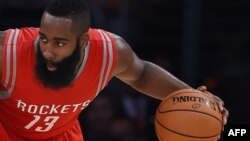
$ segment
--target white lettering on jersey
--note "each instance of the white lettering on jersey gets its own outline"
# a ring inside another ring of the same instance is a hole
[[[21,100],[17,100],[17,109],[19,109],[24,112],[26,112],[32,114],[44,115],[48,114],[48,115],[61,113],[62,114],[66,114],[72,112],[76,112],[76,111],[85,109],[89,104],[92,101],[88,100],[82,103],[73,104],[69,105],[54,105],[56,104],[48,105],[42,105],[28,104],[23,101],[20,99]]]

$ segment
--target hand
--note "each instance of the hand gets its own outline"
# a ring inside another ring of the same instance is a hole
[[[198,90],[207,94],[213,97],[217,103],[219,107],[219,109],[221,112],[223,116],[223,125],[226,125],[227,124],[227,120],[229,116],[229,114],[228,110],[224,107],[224,103],[219,97],[212,94],[213,93],[208,92],[206,86],[201,86],[197,88]]]

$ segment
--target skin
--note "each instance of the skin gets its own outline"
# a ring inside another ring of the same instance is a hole
[[[71,23],[72,25],[72,21],[68,19],[55,17],[47,13],[44,13],[44,14],[41,21],[40,34],[39,32],[40,37],[40,41],[39,43],[44,56],[48,61],[55,62],[59,62],[65,58],[66,57],[70,56],[74,50],[75,49],[77,36],[72,28]],[[80,51],[83,52],[85,47],[88,40],[88,36],[87,34],[83,34],[80,39],[80,43],[81,47]],[[51,72],[57,68],[51,68],[53,66],[49,67],[48,66],[48,70],[50,68]],[[83,54],[85,53],[81,53],[81,60],[83,60]],[[81,62],[79,62],[77,67],[79,67]]]
[[[178,79],[174,76],[165,70],[154,64],[140,59],[132,50],[128,43],[120,37],[111,33],[110,33],[115,39],[117,47],[117,63],[115,69],[113,73],[113,77],[116,77],[125,83],[129,85],[135,89],[149,96],[162,100],[168,95],[173,92],[182,89],[191,87],[186,84]],[[46,59],[53,62],[57,62],[70,55],[73,51],[75,49],[77,34],[72,27],[72,22],[70,19],[62,18],[55,17],[45,12],[41,20],[40,35],[40,47],[43,54]],[[226,125],[228,116],[228,111],[224,108],[222,100],[218,97],[208,92],[206,86],[202,86],[197,89],[202,91],[214,97],[218,104],[223,115],[223,121]],[[83,33],[80,38],[81,52],[81,60],[78,64],[80,64],[84,57],[84,49],[88,40],[88,33]],[[3,40],[6,32],[0,32],[0,75],[2,72],[2,56]],[[56,68],[48,64],[47,68],[51,71],[56,70]],[[77,64],[76,70],[77,71],[79,67]]]
[[[6,33],[4,31],[0,31],[0,80],[2,77],[2,54],[3,50],[4,38]]]

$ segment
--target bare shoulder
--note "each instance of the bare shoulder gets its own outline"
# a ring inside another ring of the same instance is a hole
[[[123,65],[130,62],[131,62],[133,57],[133,52],[129,44],[120,36],[110,32],[108,33],[114,38],[116,47],[117,60],[115,72],[113,73],[117,74],[123,70],[126,65]]]
[[[5,36],[6,32],[4,31],[0,31],[0,78],[1,80],[2,70],[2,55],[4,43]]]
[[[143,62],[134,52],[128,43],[121,37],[115,34],[111,33],[110,34],[115,40],[117,57],[117,61],[115,69],[113,76],[115,76],[127,83],[136,79],[138,79],[137,78],[141,72],[143,67]]]
[[[114,38],[116,46],[116,48],[118,55],[121,55],[126,54],[124,55],[132,54],[133,52],[129,44],[120,36],[110,32],[108,33]]]

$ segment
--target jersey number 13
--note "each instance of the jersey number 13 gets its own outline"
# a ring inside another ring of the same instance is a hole
[[[40,132],[46,132],[50,130],[58,120],[59,118],[59,116],[49,116],[45,117],[43,121],[44,121],[44,126],[37,126],[35,129],[35,131]],[[34,115],[34,120],[33,120],[23,128],[29,129],[34,126],[35,126],[35,125],[39,120],[43,120],[40,118],[42,117],[38,115]]]

